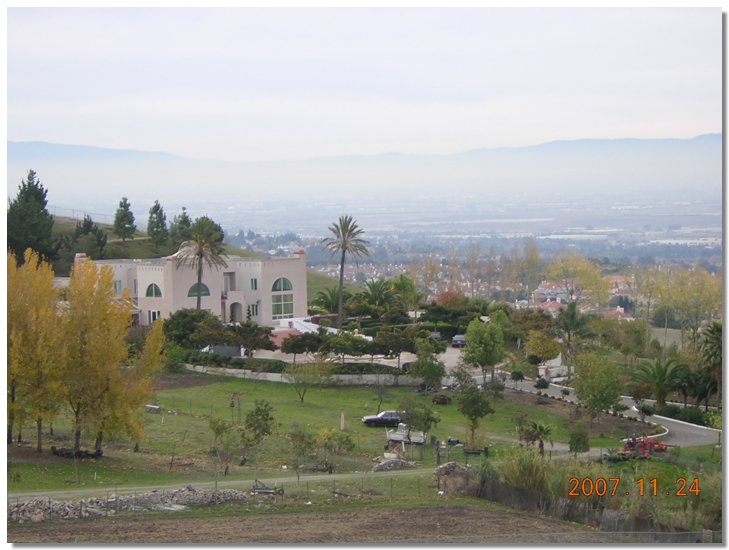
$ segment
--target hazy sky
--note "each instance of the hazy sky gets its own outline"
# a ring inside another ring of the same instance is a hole
[[[7,138],[13,141],[40,141],[160,151],[201,159],[252,160],[294,159],[341,154],[406,153],[449,153],[483,147],[530,145],[557,139],[635,137],[639,138],[686,137],[721,131],[722,47],[721,8],[585,9],[441,9],[312,9],[215,9],[9,8],[7,14]]]

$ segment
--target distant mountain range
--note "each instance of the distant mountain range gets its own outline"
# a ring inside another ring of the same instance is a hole
[[[166,153],[35,142],[8,142],[8,197],[15,196],[18,185],[29,169],[35,170],[48,190],[50,203],[67,206],[83,204],[85,208],[113,212],[122,196],[127,196],[133,204],[148,208],[157,198],[169,211],[183,205],[204,207],[205,203],[254,204],[259,201],[290,200],[336,197],[354,201],[406,201],[414,196],[467,196],[518,200],[540,196],[562,197],[596,195],[667,199],[687,197],[722,200],[722,134],[707,134],[690,139],[588,139],[552,142],[524,147],[478,149],[450,155],[418,155],[393,153],[368,156],[339,156],[290,161],[238,162],[189,159]]]

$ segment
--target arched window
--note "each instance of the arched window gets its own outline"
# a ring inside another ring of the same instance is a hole
[[[194,283],[190,288],[188,292],[188,297],[198,297],[198,283]],[[200,291],[199,296],[210,296],[210,292],[208,287],[204,284],[200,282]]]
[[[279,278],[274,283],[272,287],[272,320],[289,318],[293,318],[294,305],[293,300],[293,287],[289,279],[285,278]]]
[[[292,285],[289,279],[285,278],[278,278],[274,283],[272,289],[273,292],[290,291],[293,289]]]
[[[163,296],[162,295],[161,290],[157,284],[151,283],[153,284],[148,285],[145,295],[147,297],[154,297],[158,298]]]

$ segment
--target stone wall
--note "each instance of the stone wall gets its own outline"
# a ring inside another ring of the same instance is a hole
[[[421,385],[421,380],[408,375],[370,374],[360,374],[344,375],[338,374],[331,377],[332,382],[337,385],[354,386],[374,386],[382,384],[388,386],[410,386],[415,387]],[[234,369],[218,367],[195,365],[185,365],[186,369],[194,372],[239,378],[245,379],[287,383],[282,374],[276,373],[257,372],[245,369]],[[451,377],[445,377],[443,382],[449,385]]]

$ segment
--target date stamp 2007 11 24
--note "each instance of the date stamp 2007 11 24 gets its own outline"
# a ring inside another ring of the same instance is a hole
[[[588,477],[582,478],[572,477],[568,479],[569,489],[566,496],[575,497],[596,495],[601,497],[606,495],[617,496],[635,494],[639,496],[659,496],[659,489],[657,479],[653,478],[647,480],[643,478],[636,479],[634,485],[620,487],[622,480],[619,476],[606,478],[600,477],[593,479]],[[680,477],[675,480],[675,486],[667,490],[662,488],[666,496],[686,497],[691,495],[698,496],[700,492],[698,477],[690,480]]]

